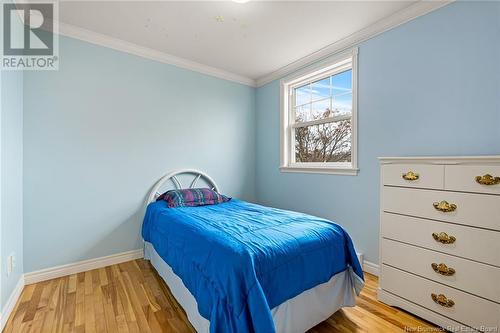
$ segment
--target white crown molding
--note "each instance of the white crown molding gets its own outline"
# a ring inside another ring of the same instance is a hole
[[[27,285],[65,276],[104,267],[141,258],[143,258],[143,249],[137,249],[112,255],[91,259],[81,261],[64,265],[44,269],[24,274],[24,283]]]
[[[442,7],[456,0],[428,1],[420,0],[420,1],[390,16],[380,20],[370,26],[356,32],[347,37],[295,61],[271,73],[256,80],[217,68],[179,57],[96,32],[62,22],[58,22],[59,34],[87,42],[171,65],[253,87],[259,87],[293,72],[310,64],[352,47],[377,35]]]
[[[0,320],[0,332],[2,332],[10,316],[16,305],[18,300],[20,297],[25,285],[24,277],[21,275],[14,289],[8,299],[6,303],[2,309]]]
[[[79,27],[62,22],[58,22],[59,28],[59,35],[62,35],[116,50],[164,63],[204,74],[253,87],[257,86],[255,80],[214,67],[206,65],[142,46],[116,38]]]
[[[275,71],[256,80],[256,86],[260,87],[268,83],[281,78],[312,63],[323,59],[337,53],[358,45],[360,43],[407,22],[454,2],[456,0],[430,1],[424,1],[422,0],[387,17],[380,20],[375,23],[317,51],[299,59]]]

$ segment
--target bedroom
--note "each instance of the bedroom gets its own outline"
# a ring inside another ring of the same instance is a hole
[[[0,320],[2,332],[127,332],[131,331],[164,332],[348,332],[455,331],[499,331],[500,306],[500,2],[494,1],[248,1],[116,1],[2,2],[0,197]]]

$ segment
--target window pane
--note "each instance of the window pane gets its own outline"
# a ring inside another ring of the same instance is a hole
[[[313,82],[311,86],[312,100],[313,101],[321,99],[328,98],[331,96],[331,77],[327,77],[327,78]]]
[[[352,70],[348,70],[343,72],[321,79],[295,89],[295,102],[296,122],[301,122],[317,120],[332,117],[347,115],[352,114]]]
[[[295,128],[295,152],[296,162],[351,162],[351,120],[345,120],[336,122]]]
[[[352,114],[352,94],[351,92],[347,92],[336,96],[333,98],[332,107],[332,112],[333,116],[348,115]]]
[[[331,100],[332,99],[329,98],[321,100],[312,103],[311,108],[311,115],[310,120],[314,120],[326,118],[333,116],[333,114],[330,109],[331,105]]]
[[[311,104],[306,104],[301,106],[300,106],[295,109],[295,117],[296,117],[295,121],[298,122],[303,122],[312,120],[311,117]]]
[[[295,89],[295,106],[299,106],[304,104],[306,103],[310,103],[311,99],[311,88],[310,84],[309,84]]]
[[[348,92],[352,92],[352,70],[347,70],[347,71],[339,73],[333,76],[332,75],[333,94],[334,96],[340,94]]]

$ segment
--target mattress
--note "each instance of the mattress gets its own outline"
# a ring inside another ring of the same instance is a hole
[[[276,331],[289,333],[304,332],[325,320],[342,307],[355,306],[355,289],[359,290],[364,283],[354,272],[350,266],[348,269],[336,274],[328,281],[311,288],[273,308],[271,311]],[[197,332],[204,333],[210,331],[210,322],[199,313],[197,301],[173,270],[160,256],[151,243],[145,241],[145,258],[149,260],[170,289],[173,295],[185,311],[190,322]]]

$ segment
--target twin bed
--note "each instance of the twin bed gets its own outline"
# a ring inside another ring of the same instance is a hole
[[[174,296],[185,311],[193,327],[199,332],[304,332],[326,319],[342,307],[355,305],[355,296],[363,286],[363,274],[350,237],[341,227],[327,220],[304,214],[261,206],[235,199],[214,205],[169,208],[166,201],[156,199],[165,185],[172,182],[177,190],[182,188],[179,177],[186,174],[194,175],[189,187],[194,189],[199,181],[203,181],[212,189],[219,193],[217,185],[208,175],[196,170],[182,170],[165,175],[150,192],[142,233],[145,243],[145,255],[168,285]]]

